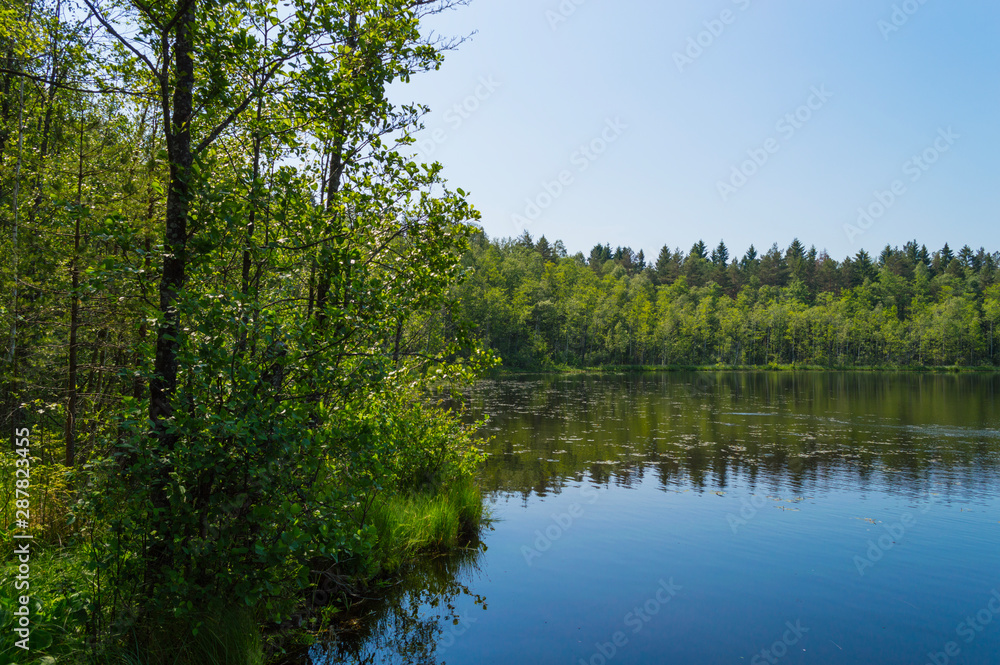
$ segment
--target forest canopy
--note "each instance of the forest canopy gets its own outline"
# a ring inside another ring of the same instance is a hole
[[[946,245],[935,252],[913,240],[900,247],[887,246],[875,257],[864,250],[839,261],[796,240],[784,249],[775,244],[761,254],[753,245],[741,257],[732,257],[724,241],[711,249],[701,240],[686,252],[664,245],[654,258],[624,246],[596,245],[588,254],[569,255],[563,243],[525,233],[517,239],[492,239],[478,233],[464,262],[473,275],[453,290],[453,296],[477,326],[476,335],[500,355],[507,367],[528,368],[562,365],[575,367],[637,365],[659,366],[744,365],[895,366],[997,366],[1000,356],[994,333],[1000,322],[1000,253],[965,246],[956,251]]]

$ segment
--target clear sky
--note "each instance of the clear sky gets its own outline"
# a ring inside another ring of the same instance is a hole
[[[605,242],[644,250],[653,260],[663,244],[687,250],[701,238],[712,248],[723,238],[736,257],[752,243],[763,252],[774,242],[785,248],[795,237],[840,259],[863,248],[872,252],[916,238],[933,250],[946,243],[1000,250],[997,214],[1000,197],[1000,4],[994,0],[668,0],[473,0],[471,5],[436,17],[427,26],[446,36],[477,34],[448,56],[442,68],[393,89],[394,100],[427,103],[432,109],[419,136],[421,160],[440,160],[451,185],[469,191],[490,237],[519,235],[525,227],[535,238],[562,239],[572,254]]]

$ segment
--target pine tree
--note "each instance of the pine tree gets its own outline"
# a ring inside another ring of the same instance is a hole
[[[542,256],[545,262],[551,262],[553,257],[552,249],[548,241],[544,235],[542,235],[535,246],[535,250]]]
[[[798,238],[795,238],[787,250],[786,257],[790,260],[801,260],[805,258],[805,248]]]
[[[611,255],[610,248],[606,245],[602,245],[598,244],[593,247],[590,253],[588,263],[593,270],[599,273],[602,269],[605,262],[611,259]]]
[[[723,241],[720,241],[719,245],[713,251],[711,255],[711,261],[715,266],[724,268],[727,267],[729,258],[729,253],[728,249]]]
[[[671,251],[666,244],[661,249],[655,264],[655,272],[658,282],[662,284],[668,284],[672,279],[671,275],[673,263],[673,256]]]
[[[881,267],[887,266],[891,263],[895,253],[892,247],[888,243],[883,249],[880,254],[878,264]]]
[[[874,280],[877,274],[876,268],[870,256],[866,250],[862,249],[854,256],[854,266],[856,275],[857,285],[861,285],[867,280]]]
[[[694,244],[689,254],[689,258],[706,259],[708,258],[707,247],[704,241],[700,240]]]
[[[758,275],[760,280],[763,285],[782,287],[787,284],[789,275],[789,269],[788,264],[776,243],[774,243],[771,248],[764,256],[761,260]]]
[[[634,274],[635,270],[635,255],[630,247],[624,247],[617,250],[616,255],[616,260],[618,264],[625,268],[627,274]]]
[[[970,246],[966,244],[961,249],[958,255],[958,257],[962,264],[967,267],[972,267],[975,255],[973,251]]]

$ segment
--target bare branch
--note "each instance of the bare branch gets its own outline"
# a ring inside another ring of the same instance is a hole
[[[91,89],[48,80],[50,78],[16,71],[0,67],[0,72],[22,77],[35,81],[49,84],[50,86],[61,89],[89,94],[120,94],[148,98],[155,98],[155,95],[148,93],[127,90],[120,88]]]
[[[160,79],[161,74],[150,59],[140,51],[128,40],[118,33],[112,25],[98,9],[91,0],[83,0],[95,17],[115,39],[134,54],[145,63],[153,75]]]

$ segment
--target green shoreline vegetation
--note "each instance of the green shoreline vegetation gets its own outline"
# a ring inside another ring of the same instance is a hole
[[[474,472],[480,460],[476,427],[443,403],[495,364],[448,297],[480,217],[461,189],[448,187],[440,165],[413,162],[411,146],[425,108],[389,100],[388,86],[437,69],[453,43],[436,39],[424,26],[427,17],[463,4],[465,0],[316,0],[300,7],[264,2],[217,3],[200,0],[116,4],[113,15],[91,2],[87,18],[57,0],[6,4],[0,14],[0,324],[5,342],[0,357],[0,546],[0,662],[31,662],[147,665],[274,662],[338,622],[346,609],[421,557],[475,548],[485,516]],[[31,534],[30,554],[14,555],[15,536]],[[26,614],[27,644],[10,628]]]
[[[319,514],[323,529],[349,535],[332,556],[311,561],[320,574],[295,579],[294,568],[282,569],[295,583],[275,590],[278,610],[224,604],[210,612],[194,609],[144,631],[126,618],[101,644],[90,641],[93,619],[106,614],[100,605],[115,602],[114,596],[123,593],[110,567],[124,565],[113,546],[114,533],[82,529],[72,508],[72,476],[61,463],[37,460],[32,467],[35,506],[39,506],[32,548],[31,627],[31,652],[43,662],[97,663],[109,665],[263,663],[281,660],[282,654],[293,654],[349,617],[350,606],[396,583],[399,573],[418,560],[477,546],[479,535],[488,518],[474,472],[481,460],[473,428],[434,407],[411,406],[393,426],[368,432],[380,442],[371,464],[355,469],[357,481],[339,489],[357,500],[341,502],[342,511]],[[0,485],[0,512],[5,524],[13,522],[14,497],[11,484]],[[0,583],[12,589],[18,570],[17,559],[6,559],[0,570]],[[13,645],[16,636],[12,633],[2,636],[0,656],[14,662],[22,654]],[[15,595],[5,595],[0,602],[0,617],[7,626],[14,619]],[[13,475],[13,459],[6,453],[0,461],[0,472]],[[13,549],[12,529],[2,532],[2,546]],[[102,558],[100,550],[113,550]]]
[[[955,252],[947,245],[934,252],[913,240],[900,247],[887,246],[873,259],[864,249],[840,261],[795,239],[785,250],[775,244],[761,256],[752,245],[741,258],[731,258],[724,241],[711,251],[700,240],[688,252],[663,246],[654,261],[628,247],[595,246],[589,254],[570,255],[561,241],[534,240],[528,232],[515,239],[491,239],[480,232],[463,262],[471,276],[453,289],[453,296],[469,319],[476,322],[475,337],[501,357],[507,370],[637,366],[663,368],[825,368],[856,369],[1000,367],[1000,253],[965,246]]]
[[[506,370],[642,366],[998,366],[994,327],[1000,320],[999,256],[969,249],[929,251],[915,243],[838,262],[799,243],[731,261],[724,243],[711,252],[700,242],[688,254],[664,248],[654,263],[628,248],[597,247],[586,258],[544,238],[490,241],[463,189],[448,187],[439,164],[416,163],[411,148],[425,108],[389,101],[388,87],[439,68],[452,43],[428,33],[424,19],[466,0],[315,0],[299,11],[259,0],[225,3],[191,0],[116,4],[116,16],[89,2],[88,21],[57,0],[36,0],[0,9],[0,331],[0,431],[13,442],[0,448],[0,626],[0,664],[24,659],[11,623],[27,612],[34,662],[138,665],[275,662],[338,623],[350,606],[423,556],[473,552],[486,516],[477,481],[480,427],[444,405],[504,359]],[[32,534],[28,563],[13,554],[16,535]]]
[[[722,364],[710,365],[621,365],[586,367],[572,367],[564,365],[555,365],[539,369],[524,369],[509,367],[501,368],[488,372],[486,376],[522,375],[579,374],[617,374],[670,372],[674,373],[693,372],[703,373],[718,372],[848,372],[954,374],[965,373],[1000,373],[1000,368],[992,366],[890,366],[832,366],[797,364],[785,365],[773,363],[768,365],[726,365]]]

